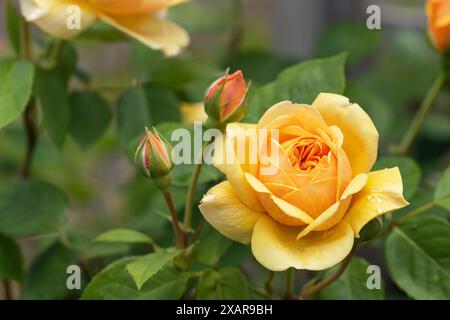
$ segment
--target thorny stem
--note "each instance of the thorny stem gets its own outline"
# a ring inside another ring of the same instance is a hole
[[[437,77],[428,91],[420,106],[420,107],[413,120],[409,128],[405,134],[399,146],[394,148],[394,153],[402,155],[407,153],[412,145],[420,130],[429,112],[430,111],[437,96],[447,79],[447,75],[443,70]]]
[[[176,243],[178,248],[184,250],[185,248],[185,244],[183,240],[183,235],[181,230],[179,224],[178,216],[170,193],[169,191],[163,191],[163,195],[169,209],[171,215],[173,228],[176,239]]]
[[[353,255],[354,250],[352,250],[349,254],[341,263],[338,269],[335,273],[316,284],[313,284],[304,288],[303,289],[300,295],[299,299],[302,300],[306,300],[312,297],[318,292],[322,289],[326,287],[333,282],[339,278],[346,269]]]

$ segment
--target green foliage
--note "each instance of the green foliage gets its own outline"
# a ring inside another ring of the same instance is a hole
[[[32,88],[34,73],[34,69],[32,64],[28,62],[16,60],[12,58],[2,57],[0,59],[0,129],[17,119],[24,110],[30,98]]]
[[[340,54],[329,58],[310,60],[288,68],[282,71],[278,76],[276,80],[256,90],[251,99],[250,104],[249,112],[244,122],[257,122],[264,112],[274,104],[284,100],[288,100],[297,103],[304,103],[308,104],[312,103],[319,93],[323,92],[338,93],[343,93],[345,86],[344,66],[346,58],[346,54]]]
[[[121,228],[117,229],[110,230],[98,236],[94,241],[101,242],[110,242],[131,243],[146,243],[151,244],[154,242],[151,238],[144,234],[134,230]]]
[[[8,38],[10,46],[12,47],[17,55],[19,55],[21,46],[20,41],[20,16],[16,8],[13,4],[13,0],[6,0],[6,22]]]
[[[101,96],[94,92],[74,92],[69,96],[70,108],[70,132],[73,138],[79,143],[81,147],[85,148],[89,146],[99,139],[104,133],[108,127],[111,119],[111,112],[107,103]]]
[[[66,282],[68,276],[66,272],[68,266],[76,263],[76,258],[73,252],[63,244],[60,242],[55,242],[43,251],[33,262],[25,277],[23,287],[23,298],[33,300],[37,299],[41,300],[54,299],[59,299],[70,296],[70,292],[67,288]]]
[[[43,113],[43,123],[54,143],[59,147],[61,147],[65,140],[66,136],[69,131],[70,121],[70,113],[69,100],[66,87],[56,70],[48,70],[40,68],[37,71],[35,86],[36,94]]]
[[[87,300],[130,300],[174,299],[180,298],[183,294],[190,276],[189,274],[179,272],[173,266],[168,265],[159,272],[139,290],[137,288],[130,274],[125,267],[137,259],[134,257],[126,257],[111,264],[97,274],[83,292],[82,299]]]
[[[376,30],[370,30],[363,24],[351,24],[348,23],[344,24],[334,25],[328,29],[321,35],[316,44],[315,55],[319,57],[329,56],[343,51],[347,51],[349,55],[348,57],[349,63],[357,63],[365,56],[372,53],[376,48],[380,42],[381,38],[381,33]]]
[[[367,285],[368,279],[374,272],[368,272],[369,263],[361,257],[353,257],[344,273],[334,282],[322,290],[320,292],[318,299],[345,300],[382,300],[384,297],[384,293],[385,287],[384,283],[380,279],[381,289],[374,288],[370,290]],[[330,276],[337,270],[338,266],[330,269],[325,272],[324,277]]]
[[[444,172],[437,185],[434,196],[435,202],[440,206],[450,211],[450,167],[448,167]]]
[[[450,249],[450,225],[447,220],[434,216],[421,215],[411,219],[406,222],[395,227],[386,240],[385,247],[386,260],[390,275],[397,285],[411,297],[415,299],[450,299]]]
[[[56,232],[61,224],[66,205],[66,197],[59,189],[45,182],[30,180],[25,180],[0,191],[0,232],[10,236],[19,236],[43,234]]]
[[[196,299],[205,300],[217,299],[226,300],[242,300],[249,299],[249,291],[246,277],[239,269],[232,267],[227,267],[217,271],[213,270],[208,270],[200,277],[196,290]]]
[[[223,236],[213,228],[209,225],[205,227],[198,240],[199,242],[194,248],[193,254],[196,261],[203,264],[213,266],[217,264],[222,256],[225,254],[232,244],[232,241],[228,239]]]
[[[126,266],[127,269],[132,276],[139,290],[144,284],[150,279],[162,268],[180,254],[180,250],[163,250],[153,253],[149,254],[143,257],[138,258]]]
[[[23,264],[21,249],[14,239],[0,234],[0,279],[12,279],[20,282],[22,278]]]

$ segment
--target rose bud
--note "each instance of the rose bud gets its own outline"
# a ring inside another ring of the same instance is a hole
[[[135,158],[136,165],[140,168],[144,175],[152,179],[157,187],[163,190],[169,186],[171,182],[171,177],[170,172],[173,166],[170,155],[171,155],[172,148],[168,141],[162,137],[160,133],[154,127],[153,129],[154,133],[146,128],[146,133],[139,144],[136,151]]]
[[[437,48],[440,52],[446,52],[450,47],[450,4],[448,0],[428,0],[426,4],[426,10],[428,18],[428,28],[430,37],[433,43]]]
[[[248,106],[247,99],[251,85],[246,85],[242,72],[239,70],[229,76],[228,69],[224,76],[214,82],[207,91],[205,98],[205,110],[209,118],[209,126],[220,128],[229,123],[234,122],[239,122],[246,114]]]

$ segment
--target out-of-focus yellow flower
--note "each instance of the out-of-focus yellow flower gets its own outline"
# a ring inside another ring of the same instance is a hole
[[[231,123],[227,127],[227,136],[215,146],[214,165],[226,175],[227,180],[211,188],[201,201],[200,209],[206,220],[220,232],[231,239],[243,243],[251,243],[253,255],[265,267],[274,271],[280,271],[292,267],[299,269],[322,270],[337,264],[349,254],[360,231],[370,220],[387,212],[403,207],[408,204],[403,197],[403,185],[398,167],[370,172],[377,157],[378,133],[372,121],[359,105],[350,103],[346,97],[334,94],[321,93],[312,105],[294,104],[288,101],[280,102],[269,109],[256,124]],[[268,164],[274,167],[275,171],[263,171]],[[260,132],[266,132],[267,136],[260,136]],[[257,146],[265,145],[266,149]]]
[[[426,10],[428,18],[428,27],[430,36],[434,43],[441,52],[444,52],[449,49],[450,45],[450,0],[428,0],[426,4]]]
[[[183,124],[192,125],[195,121],[199,121],[204,122],[206,121],[208,117],[204,109],[204,104],[200,102],[196,103],[188,103],[184,102],[180,105],[180,109],[182,118],[182,122]]]
[[[176,24],[165,19],[165,9],[188,0],[61,0],[20,0],[22,14],[27,21],[34,23],[46,32],[58,38],[69,39],[75,36],[99,19],[138,40],[151,48],[161,50],[168,55],[175,55],[189,43],[189,35]],[[70,19],[73,19],[74,8],[80,11],[80,29],[71,25]]]

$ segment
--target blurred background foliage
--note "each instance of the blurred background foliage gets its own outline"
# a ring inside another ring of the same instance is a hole
[[[170,138],[171,129],[180,127],[182,116],[179,105],[200,102],[207,86],[229,66],[232,70],[241,69],[257,89],[273,81],[282,70],[312,58],[328,57],[344,52],[349,53],[345,70],[347,81],[345,95],[362,106],[373,119],[380,133],[380,159],[376,167],[399,166],[405,181],[405,194],[411,205],[394,216],[399,217],[433,198],[435,188],[443,171],[450,164],[450,90],[442,91],[408,157],[387,156],[391,146],[399,142],[426,92],[439,71],[439,58],[425,37],[424,1],[374,1],[382,7],[382,30],[366,29],[366,1],[284,1],[194,0],[170,11],[171,18],[187,29],[193,39],[189,49],[180,56],[168,58],[126,37],[102,23],[97,24],[72,41],[59,44],[34,28],[35,56],[58,55],[58,65],[36,70],[35,90],[40,101],[41,133],[32,166],[32,177],[57,186],[30,186],[17,201],[39,206],[39,201],[28,198],[34,193],[58,193],[58,203],[52,202],[48,219],[53,231],[49,233],[45,223],[34,227],[46,234],[33,236],[28,232],[6,230],[7,223],[0,221],[0,231],[12,236],[20,236],[21,255],[12,259],[15,273],[10,277],[22,283],[22,297],[44,299],[79,298],[80,291],[65,291],[66,265],[73,263],[85,263],[84,283],[109,263],[121,257],[144,253],[147,246],[118,243],[91,243],[97,235],[112,228],[127,227],[144,232],[162,246],[171,244],[172,238],[167,209],[160,193],[143,177],[135,172],[132,160],[133,150],[146,125],[158,127],[162,133]],[[397,299],[427,297],[405,287],[401,281],[402,290],[389,277],[383,247],[385,238],[381,238],[358,254],[368,260],[355,259],[339,281],[321,292],[319,298]],[[254,259],[248,247],[229,241],[205,224],[195,254],[197,266],[239,267],[248,278],[249,283],[263,284],[267,273]],[[25,138],[21,122],[16,121],[0,130],[0,189],[6,189],[17,181],[25,146]],[[1,12],[0,53],[11,56],[19,45],[16,12],[12,6]],[[355,283],[354,279],[365,278],[367,264],[380,264],[385,281],[382,291],[368,293],[359,287],[342,289],[341,282]],[[177,208],[181,214],[192,168],[184,165],[175,169],[172,191]],[[181,297],[179,288],[192,280],[178,277],[172,289],[146,288],[144,297]],[[204,169],[196,201],[200,199],[205,190],[223,177],[213,168]],[[202,280],[208,283],[228,278],[239,279],[234,269],[211,270]],[[107,290],[106,296],[91,297],[136,298],[140,293],[123,278],[124,293]],[[448,211],[431,205],[426,214],[448,220]],[[298,272],[296,290],[312,276],[309,272]],[[282,274],[276,274],[273,289],[280,292],[284,282]],[[164,284],[175,280],[169,270],[159,276]],[[199,298],[210,297],[207,289],[196,293]],[[9,208],[2,199],[0,209]],[[193,216],[198,219],[199,213],[197,209]]]

